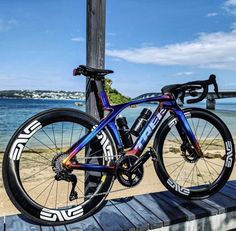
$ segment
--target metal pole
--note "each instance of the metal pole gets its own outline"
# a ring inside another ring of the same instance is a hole
[[[95,68],[99,68],[103,69],[105,64],[105,32],[106,10],[106,0],[87,0],[87,27],[86,50],[87,50],[86,57],[86,63],[87,65]],[[96,82],[87,78],[86,83],[86,112],[98,119],[101,119],[103,116],[103,112],[99,102],[98,96],[96,94],[97,89],[103,87],[104,83],[100,82]]]

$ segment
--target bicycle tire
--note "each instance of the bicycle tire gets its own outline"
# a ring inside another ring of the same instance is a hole
[[[204,155],[200,158],[183,151],[182,141],[175,126],[180,122],[172,115],[166,120],[163,123],[156,135],[154,142],[154,148],[157,152],[159,156],[158,161],[154,163],[155,170],[160,180],[167,189],[176,195],[186,199],[201,199],[206,198],[220,190],[228,180],[233,169],[235,158],[235,152],[233,139],[228,128],[220,118],[214,114],[204,109],[192,108],[183,110],[196,137],[200,145]],[[206,128],[208,123],[212,126],[208,129]]]
[[[63,198],[66,191],[67,183],[63,181],[56,181],[49,186],[47,180],[44,186],[39,185],[46,177],[50,177],[55,175],[51,166],[56,166],[58,155],[62,155],[59,149],[63,152],[58,143],[54,143],[55,147],[52,149],[56,151],[56,155],[50,153],[51,150],[46,151],[41,149],[40,143],[45,144],[46,140],[51,139],[51,143],[58,138],[63,140],[63,145],[66,145],[68,141],[72,142],[72,131],[70,137],[66,130],[63,136],[63,125],[65,130],[68,126],[84,127],[86,131],[91,129],[98,124],[97,120],[85,113],[74,109],[66,109],[53,109],[42,112],[34,116],[25,122],[15,133],[8,144],[4,155],[3,164],[3,180],[6,191],[10,199],[19,211],[35,222],[45,225],[61,225],[84,219],[103,207],[106,203],[105,199],[113,184],[114,179],[114,175],[103,173],[91,172],[87,172],[78,177],[78,181],[84,179],[88,183],[87,187],[77,193],[83,195],[84,199],[76,199],[76,204],[69,202],[68,195],[70,186],[68,182],[67,195]],[[89,160],[95,161],[108,165],[115,159],[116,153],[116,148],[113,140],[108,130],[104,129],[98,136],[93,139],[89,147],[89,152],[92,156],[92,150],[95,150],[93,157],[89,156]],[[46,162],[49,166],[47,171],[37,172],[39,169],[38,164]],[[36,195],[39,191],[39,187],[45,187],[45,190],[51,190],[46,194],[36,198]],[[62,129],[62,135],[57,137],[56,129]],[[106,151],[109,145],[109,157],[104,157]],[[45,136],[43,140],[38,137],[42,138],[45,131],[47,132],[49,137]],[[45,206],[38,202],[47,199]],[[73,127],[73,132],[82,133],[79,129],[75,130]],[[35,144],[35,138],[39,139],[39,144]],[[28,159],[32,158],[30,163],[24,161]],[[51,199],[55,190],[56,190],[55,197]],[[82,200],[82,202],[78,204],[78,200]],[[105,138],[106,142],[100,140]],[[50,164],[46,159],[51,160]],[[53,144],[47,148],[52,148]],[[55,209],[53,203],[55,199]],[[31,179],[36,177],[38,180]],[[34,185],[35,189],[30,188]],[[48,134],[51,128],[52,132]],[[99,146],[101,149],[95,149]],[[79,184],[83,187],[83,183]],[[88,179],[84,177],[91,177]]]

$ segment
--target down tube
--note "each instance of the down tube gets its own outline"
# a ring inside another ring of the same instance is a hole
[[[167,112],[167,109],[163,108],[158,108],[154,113],[149,121],[145,127],[139,138],[136,141],[132,149],[126,153],[129,154],[138,155],[138,156],[142,153],[146,146],[149,141],[160,123],[164,117]]]

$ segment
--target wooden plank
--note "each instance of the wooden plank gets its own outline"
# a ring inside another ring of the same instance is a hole
[[[6,231],[39,231],[41,230],[39,225],[35,224],[21,215],[13,215],[11,216],[7,216],[5,219],[5,223]]]
[[[203,200],[205,202],[218,209],[219,213],[223,213],[235,210],[236,208],[236,201],[234,201],[227,196],[221,193],[217,193],[208,198]]]
[[[66,225],[66,229],[69,231],[83,230],[90,231],[102,231],[101,227],[99,225],[96,220],[95,220],[93,216],[91,216],[81,221]]]
[[[4,217],[0,217],[0,231],[3,231],[4,229]]]
[[[51,226],[41,226],[41,231],[54,231],[54,228]]]
[[[163,192],[158,194],[157,195],[157,196],[164,199],[166,203],[172,204],[172,206],[176,207],[186,214],[187,218],[188,221],[192,220],[197,219],[211,215],[214,215],[218,213],[218,210],[207,204],[200,201],[196,201],[186,200],[176,196],[169,192]]]
[[[177,215],[176,213],[171,206],[162,200],[154,196],[156,195],[152,194],[144,194],[146,195],[141,195],[135,196],[135,199],[140,202],[143,206],[147,208],[159,218],[162,220],[164,225],[169,225],[180,222],[186,221],[186,216],[183,212],[179,212]]]
[[[161,220],[149,210],[145,207],[133,197],[127,200],[125,199],[121,199],[124,201],[141,216],[147,221],[149,225],[149,229],[153,229],[158,228],[163,226],[163,224],[162,220]]]
[[[109,200],[107,204],[102,210],[101,210],[94,215],[94,217],[97,221],[98,223],[104,231],[113,231],[124,230],[135,231],[135,228],[133,224],[125,217],[123,215],[114,205],[113,206]]]
[[[147,221],[140,216],[136,211],[126,204],[126,202],[120,199],[116,199],[118,200],[111,200],[111,202],[123,215],[125,217],[135,226],[135,230],[140,231],[144,231],[148,230],[149,226]],[[128,198],[127,199],[128,201]]]
[[[186,216],[186,220],[191,220],[196,219],[196,215],[192,212],[181,205],[182,204],[175,200],[173,200],[167,195],[163,193],[164,194],[159,193],[154,196],[156,196],[162,200],[165,201],[172,206],[174,210],[178,212],[178,211],[182,211]]]
[[[188,220],[197,219],[201,218],[206,216],[215,215],[219,213],[218,209],[217,209],[209,204],[200,200],[186,200],[176,196],[170,192],[168,191],[164,192],[162,192],[157,194],[158,198],[159,197],[162,195],[166,198],[166,200],[165,198],[166,203],[171,203],[171,201],[175,202],[182,208],[180,209],[184,208],[187,210],[191,212],[193,214],[185,214],[188,216]],[[194,213],[194,217],[193,215]]]
[[[54,227],[50,226],[41,226],[41,231],[67,231],[66,227],[64,226],[52,226]]]
[[[220,194],[221,192],[222,194],[227,196],[228,197],[233,198],[231,199],[236,199],[236,191],[227,185],[224,187],[222,187],[224,188],[220,190]]]
[[[54,231],[67,231],[66,227],[64,226],[54,226],[53,229],[54,227]]]
[[[236,181],[229,181],[229,183],[228,181],[226,185],[233,188],[234,189],[236,189]]]

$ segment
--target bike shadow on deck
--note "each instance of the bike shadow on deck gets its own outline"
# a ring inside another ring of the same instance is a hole
[[[76,231],[83,230],[90,231],[94,230],[99,231],[120,231],[127,230],[131,231],[140,230],[158,230],[162,228],[165,230],[189,230],[191,225],[192,230],[224,230],[230,228],[236,228],[236,181],[229,181],[221,191],[212,196],[207,199],[191,201],[180,198],[167,191],[140,195],[132,197],[109,200],[104,208],[99,211],[95,214],[79,222],[77,222],[63,226],[43,226],[33,223],[22,215],[13,215],[0,218],[0,231],[66,231]]]

